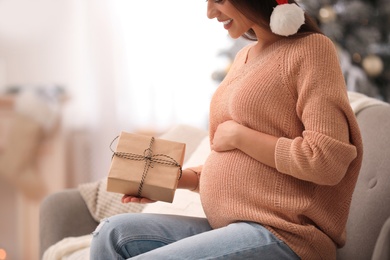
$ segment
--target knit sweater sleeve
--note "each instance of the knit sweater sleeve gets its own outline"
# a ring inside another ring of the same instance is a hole
[[[353,121],[355,117],[349,104],[346,91],[345,82],[340,68],[336,50],[332,42],[321,34],[307,37],[294,46],[289,46],[286,52],[287,63],[283,72],[286,84],[289,88],[292,96],[297,100],[296,113],[302,123],[304,129],[301,135],[294,137],[280,137],[277,143],[275,154],[276,169],[280,172],[307,181],[322,185],[335,185],[340,182],[346,173],[351,163],[357,155],[356,146],[349,140],[353,140],[350,135],[356,130],[349,127],[357,125]]]

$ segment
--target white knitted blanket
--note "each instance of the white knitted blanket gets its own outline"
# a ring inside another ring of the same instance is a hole
[[[41,260],[89,260],[89,251],[90,245],[93,235],[89,234],[84,236],[78,237],[72,237],[66,238],[57,243],[46,250]]]
[[[349,91],[348,93],[348,97],[350,102],[350,104],[355,114],[357,114],[362,110],[366,108],[371,106],[382,105],[389,105],[389,104],[378,99],[372,98],[360,93],[356,92]]]

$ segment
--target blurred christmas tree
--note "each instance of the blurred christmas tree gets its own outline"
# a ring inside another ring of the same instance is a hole
[[[299,0],[299,5],[307,11],[312,17],[316,18],[324,34],[333,40],[339,49],[340,53],[340,60],[347,84],[348,90],[360,92],[370,96],[389,101],[390,99],[390,7],[389,0]]]
[[[339,50],[340,62],[346,81],[348,90],[362,93],[375,98],[390,102],[390,5],[389,0],[297,0],[300,6],[315,19],[316,19],[324,34],[328,36],[335,43]],[[249,42],[242,39],[233,42],[232,46],[228,49],[221,52],[219,56],[226,56],[231,62],[238,49],[239,49]],[[229,65],[225,69],[215,71],[212,76],[218,82],[223,79],[229,67]]]

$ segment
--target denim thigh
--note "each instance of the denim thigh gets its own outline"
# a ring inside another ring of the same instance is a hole
[[[265,228],[259,224],[251,222],[238,222],[219,229],[211,229],[207,219],[173,215],[148,214],[142,213],[140,214],[123,214],[108,219],[95,231],[91,249],[91,259],[126,259],[130,258],[139,259],[232,259],[299,259],[297,255],[283,242],[277,238]]]
[[[155,249],[172,243],[182,239],[188,237],[207,231],[212,230],[206,218],[202,218],[173,215],[153,214],[143,213],[128,213],[113,216],[102,221],[93,233],[93,237],[91,245],[90,256],[91,260],[125,259],[148,252]]]

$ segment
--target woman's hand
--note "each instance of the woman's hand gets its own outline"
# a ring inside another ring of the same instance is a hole
[[[215,132],[212,142],[211,149],[217,152],[222,152],[237,149],[243,152],[256,160],[269,166],[274,168],[276,167],[275,158],[275,151],[278,137],[267,134],[251,129],[232,120],[219,124]]]
[[[128,195],[124,194],[126,195],[123,195],[122,200],[121,198],[122,203],[131,203],[129,202],[135,203],[139,203],[144,204],[149,203],[153,203],[156,201],[148,199],[147,198],[139,197]]]
[[[238,128],[242,126],[236,122],[232,120],[229,120],[219,124],[215,132],[212,142],[211,149],[217,152],[220,152],[232,150],[237,148],[235,143],[238,131]]]

